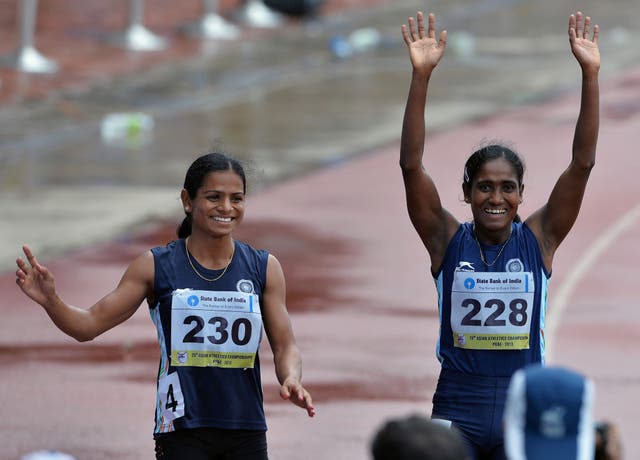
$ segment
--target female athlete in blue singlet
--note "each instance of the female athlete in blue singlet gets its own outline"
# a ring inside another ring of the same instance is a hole
[[[509,379],[515,370],[527,364],[544,362],[544,325],[547,289],[554,253],[573,225],[577,217],[589,175],[595,161],[599,121],[599,100],[598,77],[600,62],[597,24],[590,38],[591,19],[579,12],[569,18],[570,47],[582,70],[582,98],[569,165],[559,177],[546,203],[522,223],[517,214],[523,195],[523,163],[515,152],[502,145],[488,145],[473,153],[465,164],[462,187],[465,201],[470,205],[474,221],[462,224],[442,206],[437,190],[422,161],[425,144],[425,111],[428,85],[431,75],[445,52],[446,30],[436,36],[434,15],[429,13],[426,30],[424,15],[420,12],[401,29],[409,52],[413,71],[403,124],[400,158],[410,219],[430,255],[431,268],[439,293],[440,336],[437,347],[437,355],[442,367],[433,403],[432,417],[449,421],[463,434],[473,459],[503,459],[502,413]]]
[[[161,355],[158,377],[155,432],[156,458],[166,460],[234,459],[267,460],[266,430],[258,351],[264,328],[272,348],[281,397],[305,409],[310,417],[316,413],[310,395],[301,384],[301,357],[295,341],[285,302],[285,283],[282,268],[274,256],[233,239],[232,232],[240,223],[244,215],[246,185],[244,170],[238,161],[219,153],[211,153],[194,160],[187,173],[181,197],[186,216],[178,231],[179,238],[165,247],[157,247],[141,255],[130,264],[116,288],[87,310],[66,304],[57,294],[51,272],[39,263],[27,246],[23,247],[28,263],[19,258],[16,282],[27,296],[44,307],[58,328],[80,341],[90,340],[129,318],[146,298],[157,331]]]

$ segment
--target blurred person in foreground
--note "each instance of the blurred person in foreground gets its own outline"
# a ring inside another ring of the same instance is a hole
[[[373,460],[468,460],[466,446],[456,429],[433,420],[421,415],[412,415],[405,418],[392,419],[386,422],[378,429],[371,443],[371,449]]]
[[[601,421],[596,423],[595,436],[595,460],[622,460],[623,456],[622,445],[618,429],[616,425],[609,421]]]
[[[509,386],[504,414],[505,446],[507,460],[622,460],[621,448],[615,427],[610,423],[602,423],[594,424],[593,415],[595,396],[595,386],[591,380],[578,372],[562,367],[545,367],[537,365],[532,365],[515,372]]]
[[[617,426],[612,422],[604,420],[596,423],[596,451],[595,460],[622,460],[622,442],[620,439],[620,433]]]

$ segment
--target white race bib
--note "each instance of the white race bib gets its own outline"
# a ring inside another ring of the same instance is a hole
[[[459,271],[454,274],[451,298],[451,326],[453,333],[454,346],[462,348],[475,349],[508,350],[528,349],[535,288],[533,274],[529,272],[475,272]]]
[[[179,379],[177,372],[173,372],[159,379],[158,386],[158,394],[160,402],[161,416],[163,426],[171,422],[177,418],[183,417],[185,409],[183,396]]]
[[[253,368],[261,336],[262,324],[261,311],[257,294],[234,291],[206,291],[182,289],[172,293],[171,340],[171,365],[176,366],[215,367],[232,368]]]

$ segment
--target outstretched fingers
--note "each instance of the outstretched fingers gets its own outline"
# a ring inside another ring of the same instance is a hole
[[[417,20],[412,17],[408,17],[408,26],[404,24],[402,26],[402,33],[405,43],[408,45],[419,40],[427,37],[427,32],[425,31],[424,16],[423,12],[417,12]],[[429,37],[433,37],[432,30],[433,21],[431,20],[433,15],[429,14]],[[417,27],[415,26],[417,21]]]
[[[35,256],[26,244],[22,248],[26,258],[26,262],[21,256],[16,259],[17,268],[16,273],[16,282],[19,286],[23,286],[29,279],[34,280],[39,277],[44,280],[48,280],[50,277],[50,273],[48,269],[40,264]]]
[[[306,410],[309,417],[315,416],[315,408],[313,404],[311,396],[305,388],[298,382],[293,383],[293,382],[288,381],[281,386],[280,393],[281,399],[288,400],[294,404]]]
[[[433,13],[429,13],[428,16],[428,37],[431,38],[435,39],[435,16]]]
[[[424,15],[422,12],[418,12],[417,14],[418,28],[418,35],[420,39],[426,38],[427,37],[427,33],[425,33]],[[428,32],[430,38],[431,36],[431,21],[429,20],[429,24],[428,25],[429,29]],[[429,18],[430,19],[432,15],[430,14],[429,13]]]
[[[401,27],[402,35],[405,43],[410,47],[417,42],[426,40],[426,42],[437,41],[436,47],[443,50],[446,45],[446,32],[444,29],[436,38],[435,14],[430,12],[427,16],[427,24],[425,29],[425,18],[423,12],[419,11],[415,19],[414,17],[408,17],[408,25],[404,23]]]
[[[23,251],[31,268],[38,274],[45,275],[47,272],[46,268],[41,265],[40,264],[35,256],[27,245],[23,245]]]
[[[591,23],[591,19],[588,15],[584,18],[584,22],[583,33],[582,37],[586,39],[589,39],[589,32]]]
[[[411,45],[416,39],[415,26],[415,21],[413,17],[408,17],[408,26],[404,24],[402,26],[402,32],[404,40],[407,45]]]
[[[443,50],[446,46],[446,42],[447,32],[448,31],[444,30],[440,32],[439,38],[438,47]]]
[[[437,47],[442,50],[446,47],[446,37],[447,33],[446,30],[441,31],[437,39],[436,37],[435,14],[430,12],[428,15],[428,38],[438,41]]]
[[[576,19],[574,14],[571,14],[569,17],[568,31],[570,38],[571,41],[575,40],[576,37],[575,32],[575,23]]]
[[[582,12],[578,11],[576,14],[575,27],[576,32],[576,36],[579,38],[583,38],[584,36],[583,20],[583,16]]]
[[[593,28],[593,40],[592,38],[593,43],[597,44],[598,43],[599,33],[599,27],[596,23]]]
[[[569,39],[571,50],[582,70],[590,72],[597,72],[600,67],[600,56],[598,44],[599,28],[597,24],[592,25],[591,17],[581,14],[583,13],[579,11],[569,16]]]
[[[28,267],[26,267],[26,263],[20,258],[19,257],[16,261],[18,268],[16,271],[16,282],[18,285],[22,285],[25,281],[28,275]]]
[[[403,24],[401,27],[403,39],[406,45],[409,46],[412,42],[409,30],[409,28],[407,25]]]
[[[582,12],[578,11],[575,15],[571,14],[569,18],[569,34],[572,42],[578,39],[582,39],[591,41],[597,44],[599,33],[599,27],[597,24],[592,26],[592,22],[591,17],[587,16],[585,17]],[[593,28],[593,37],[590,38],[591,31]]]
[[[24,282],[34,268],[34,262],[37,266],[37,261],[27,246],[23,246],[23,251],[26,257],[29,262],[29,264],[21,257],[16,258],[16,265],[18,266],[18,270],[16,271],[16,275],[18,284],[24,283]]]
[[[22,249],[30,265],[35,268],[38,264],[37,260],[35,256],[27,245],[23,245]]]

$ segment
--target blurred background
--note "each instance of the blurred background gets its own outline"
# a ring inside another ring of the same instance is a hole
[[[42,257],[104,239],[139,221],[174,215],[179,210],[178,195],[186,167],[194,157],[217,145],[247,162],[253,190],[328,165],[397,140],[410,71],[399,28],[418,9],[437,12],[437,27],[449,29],[448,57],[439,68],[440,83],[429,93],[434,115],[429,121],[430,130],[438,130],[522,104],[543,100],[574,86],[579,76],[566,54],[566,16],[579,8],[589,12],[605,30],[601,42],[604,58],[603,77],[639,63],[640,50],[632,44],[637,6],[633,0],[616,0],[614,6],[594,1],[557,1],[552,4],[523,0],[421,1],[353,0],[271,0],[282,9],[268,8],[269,14],[258,14],[247,6],[256,2],[181,0],[120,0],[75,2],[62,0],[0,0],[0,133],[0,234],[0,268],[11,268],[17,246],[28,240]],[[54,67],[47,73],[16,71],[16,54],[24,66],[40,65],[34,54]],[[87,219],[100,202],[100,219]],[[39,223],[45,218],[48,231],[44,236]]]
[[[640,31],[638,1],[435,0],[429,3],[411,0],[272,0],[268,1],[136,0],[0,0],[0,274],[6,319],[0,327],[0,362],[5,364],[2,407],[10,408],[0,423],[0,457],[10,459],[40,447],[61,448],[83,459],[150,458],[154,375],[158,356],[148,315],[94,344],[77,346],[59,334],[39,309],[22,299],[13,283],[14,262],[23,242],[64,274],[60,284],[74,301],[88,302],[116,283],[127,261],[149,246],[169,241],[181,216],[179,194],[187,167],[196,156],[218,147],[242,159],[248,169],[249,203],[247,227],[241,236],[277,251],[288,274],[289,298],[321,313],[325,304],[349,303],[331,290],[342,265],[362,256],[331,234],[340,221],[304,231],[290,224],[286,203],[322,202],[333,185],[328,174],[353,160],[373,158],[381,152],[396,151],[411,70],[399,27],[419,10],[436,12],[437,30],[448,29],[447,54],[430,86],[428,134],[450,133],[467,124],[578,93],[581,76],[568,48],[567,15],[581,9],[601,25],[602,82],[632,73],[640,63],[640,50],[633,39]],[[298,440],[286,439],[290,414],[267,395],[268,417],[274,418],[272,447],[276,459],[364,458],[367,436],[381,415],[370,407],[361,413],[362,420],[331,421],[299,427]],[[431,313],[420,318],[429,322],[429,338],[407,346],[429,369],[402,385],[384,401],[398,398],[405,409],[428,410],[438,366],[431,347],[437,331],[437,316]],[[367,385],[355,384],[356,375],[315,386],[322,398],[350,401],[358,393],[368,401],[380,399],[381,388],[393,385],[367,375]],[[362,196],[346,191],[336,199],[353,210],[387,183],[352,177]],[[604,108],[611,121],[640,114],[640,99],[631,97]],[[115,389],[127,391],[127,401],[144,399],[139,410],[129,407],[113,422]],[[24,400],[53,401],[61,397],[60,405],[47,406],[53,413],[20,411]],[[332,333],[305,341],[305,318],[299,320],[302,344],[322,350]],[[397,225],[413,235],[401,200],[389,205],[402,216]],[[308,225],[323,218],[323,209],[304,204]],[[316,430],[323,430],[312,454],[299,452]],[[456,175],[472,146],[451,160]],[[354,428],[353,436],[330,430],[343,423]],[[576,100],[560,117],[575,120]],[[317,369],[342,366],[318,358]],[[372,232],[352,237],[373,241]],[[397,186],[396,162],[389,173]],[[416,244],[422,271],[426,260]],[[321,284],[312,270],[324,270]],[[83,372],[82,365],[105,364]],[[429,290],[429,309],[437,301]],[[336,442],[324,452],[318,447]],[[82,423],[95,417],[102,422]]]

